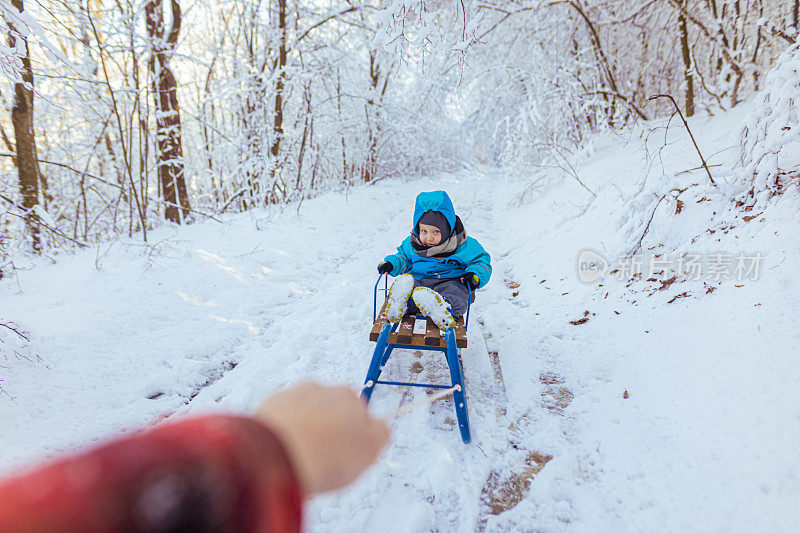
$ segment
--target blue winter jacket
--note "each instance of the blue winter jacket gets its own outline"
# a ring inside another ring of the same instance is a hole
[[[388,255],[384,260],[390,262],[393,268],[390,274],[394,276],[410,272],[415,279],[432,278],[448,279],[461,277],[466,273],[475,273],[479,279],[479,287],[483,286],[489,281],[492,270],[490,256],[476,239],[467,236],[465,241],[457,247],[454,253],[446,257],[440,258],[423,257],[414,252],[409,235],[400,245],[397,253]],[[451,200],[445,191],[422,192],[417,196],[413,218],[412,231],[418,235],[417,225],[422,215],[429,210],[441,212],[445,217],[453,230],[456,226],[456,214]]]

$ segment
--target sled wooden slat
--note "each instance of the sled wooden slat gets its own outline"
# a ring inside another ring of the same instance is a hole
[[[390,335],[388,340],[389,344],[399,344],[415,346],[438,347],[444,348],[446,344],[445,338],[440,332],[437,326],[429,319],[427,319],[426,330],[426,334],[413,334],[414,326],[416,320],[414,316],[405,316],[397,328],[395,332]],[[385,315],[385,307],[386,303],[384,303],[370,333],[369,339],[374,342],[377,341],[382,327],[387,321]],[[467,344],[466,330],[463,316],[457,320],[457,324],[455,328],[456,338],[456,343],[458,348],[466,348]]]
[[[457,345],[459,348],[466,347],[466,342],[467,334],[465,325],[463,317],[460,317],[457,321],[455,329],[456,337],[457,341]],[[464,344],[461,344],[462,340]]]
[[[441,346],[443,339],[439,329],[429,318],[427,324],[426,330],[425,341],[426,346]]]
[[[385,300],[375,321],[369,337],[370,341],[375,342],[379,337],[382,326],[387,322],[385,314],[386,301]]]
[[[425,333],[415,333],[413,336],[412,343],[410,344],[417,346],[425,346]],[[414,323],[416,324],[417,320],[415,318]]]
[[[395,334],[393,335],[396,339],[396,343],[401,344],[412,344],[413,336],[413,332],[415,321],[414,317],[407,316],[403,318]]]

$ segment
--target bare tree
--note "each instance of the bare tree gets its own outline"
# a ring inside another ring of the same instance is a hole
[[[381,111],[382,101],[386,93],[390,77],[391,71],[384,73],[378,60],[376,50],[371,50],[369,54],[369,74],[370,90],[365,107],[365,113],[367,121],[368,139],[368,154],[362,172],[362,178],[365,183],[375,179],[378,169],[378,144],[381,137]]]
[[[39,188],[40,172],[36,152],[34,125],[34,87],[33,76],[27,39],[16,30],[13,24],[9,22],[9,46],[14,47],[18,38],[24,43],[25,54],[22,60],[22,81],[14,84],[14,100],[12,108],[12,120],[15,137],[15,161],[18,170],[20,189],[27,233],[31,236],[33,251],[41,251],[41,245],[39,223],[35,208],[39,203]],[[12,0],[12,4],[20,13],[24,12],[24,5],[23,0]]]
[[[273,203],[277,201],[276,191],[278,184],[276,177],[281,141],[284,135],[283,127],[284,113],[284,91],[286,82],[287,48],[287,39],[286,0],[278,0],[278,30],[280,38],[275,70],[278,72],[275,89],[274,116],[274,138],[271,150],[273,158],[271,170],[272,188],[269,201]]]
[[[692,70],[691,51],[689,45],[687,22],[682,10],[678,15],[678,26],[681,46],[685,83],[685,113],[688,118],[694,115],[694,91]],[[683,0],[685,10],[687,6],[688,0]]]
[[[165,34],[163,8],[162,0],[148,0],[145,6],[146,25],[152,49],[149,61],[149,67],[152,78],[156,117],[156,153],[159,182],[166,205],[165,210],[165,219],[179,223],[191,212],[185,183],[180,112],[177,95],[177,81],[168,65],[174,53],[181,25],[181,10],[178,0],[171,0],[172,22],[170,30]]]

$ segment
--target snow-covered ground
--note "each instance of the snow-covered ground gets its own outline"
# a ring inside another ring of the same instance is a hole
[[[645,151],[641,133],[595,140],[595,151],[576,162],[578,175],[596,197],[567,175],[550,176],[531,187],[540,170],[521,180],[494,169],[476,169],[439,177],[386,181],[315,199],[279,212],[257,212],[153,233],[150,246],[120,241],[31,268],[0,284],[0,321],[13,320],[33,335],[24,360],[8,352],[0,377],[0,471],[9,472],[28,463],[170,417],[215,410],[248,411],[264,394],[304,378],[361,385],[374,344],[368,341],[376,263],[395,248],[409,231],[415,195],[422,190],[447,189],[467,230],[493,255],[494,277],[473,306],[464,363],[474,443],[461,444],[450,400],[443,400],[395,420],[392,442],[376,466],[349,489],[316,499],[307,510],[309,531],[634,531],[797,531],[800,527],[800,333],[795,306],[800,299],[800,196],[793,187],[761,213],[731,203],[730,134],[744,112],[740,110],[712,119],[700,118],[691,124],[718,180],[715,188],[702,171],[678,173],[698,166],[696,152],[675,124],[669,129],[670,144],[659,153],[664,131],[651,135]],[[612,262],[636,246],[649,223],[639,248],[645,271],[641,276],[610,274],[590,284],[579,281],[577,254],[591,248]],[[681,272],[675,253],[699,254],[707,263],[720,252],[750,258],[760,254],[759,272],[737,281],[734,270],[706,278]],[[399,378],[445,380],[447,366],[439,356],[396,350],[383,375]],[[424,398],[425,391],[378,387],[370,408],[389,415],[400,405]],[[672,259],[648,274],[651,254]]]

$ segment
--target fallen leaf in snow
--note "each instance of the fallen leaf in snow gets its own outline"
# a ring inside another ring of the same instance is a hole
[[[683,292],[675,296],[670,300],[666,303],[671,303],[680,298],[684,298],[689,296],[688,290]]]
[[[670,278],[661,282],[662,286],[658,289],[660,290],[664,290],[674,283],[677,279],[677,275],[675,275]]]
[[[569,322],[573,325],[580,325],[585,323],[590,319],[586,317],[585,317],[575,321],[571,321]]]

